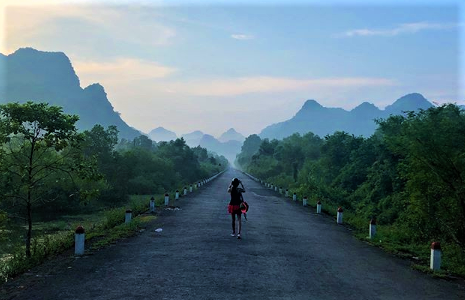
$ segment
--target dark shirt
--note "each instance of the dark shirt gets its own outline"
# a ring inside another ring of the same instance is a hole
[[[231,199],[229,204],[232,205],[240,205],[242,203],[243,199],[241,192],[239,192],[237,188],[232,187],[231,190]]]

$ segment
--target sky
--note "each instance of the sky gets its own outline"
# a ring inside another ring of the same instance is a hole
[[[70,59],[83,87],[97,82],[103,85],[114,108],[128,124],[144,132],[160,126],[174,131],[179,135],[198,130],[217,136],[232,127],[246,136],[260,131],[268,125],[290,119],[308,99],[314,99],[324,106],[339,107],[349,110],[367,100],[382,109],[407,93],[419,92],[431,101],[465,103],[464,33],[465,29],[464,7],[457,1],[409,1],[409,5],[404,5],[405,1],[276,1],[125,1],[3,0],[0,6],[1,41],[0,53],[9,54],[21,47],[32,47],[39,50],[64,52]]]

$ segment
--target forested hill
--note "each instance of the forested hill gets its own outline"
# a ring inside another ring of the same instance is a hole
[[[336,131],[344,131],[355,135],[368,137],[372,135],[377,127],[374,119],[386,118],[392,115],[398,115],[405,111],[416,111],[420,109],[425,109],[434,106],[420,94],[416,93],[412,93],[404,96],[382,110],[370,103],[364,102],[350,111],[347,111],[341,108],[332,108],[324,107],[314,100],[307,100],[303,106],[294,117],[286,121],[274,124],[267,127],[259,134],[261,138],[282,139],[296,133],[304,134],[310,132],[318,135],[322,137],[328,134],[332,134]]]
[[[23,103],[27,101],[44,102],[63,107],[66,113],[79,115],[80,119],[77,124],[79,129],[84,130],[91,129],[96,123],[105,126],[114,125],[118,127],[120,138],[132,139],[140,135],[139,131],[127,125],[115,111],[108,99],[104,89],[99,83],[93,84],[83,89],[70,61],[64,53],[58,52],[44,52],[29,48],[22,48],[7,56],[0,55],[0,62],[3,72],[0,76],[0,104],[11,102],[18,102]]]

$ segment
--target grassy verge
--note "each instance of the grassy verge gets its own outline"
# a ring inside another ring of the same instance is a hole
[[[68,216],[62,216],[55,221],[34,223],[34,238],[32,242],[31,252],[32,256],[28,259],[25,255],[25,251],[24,242],[19,233],[25,230],[21,226],[17,227],[17,232],[12,231],[10,235],[20,237],[17,239],[9,241],[9,246],[0,258],[0,282],[4,282],[13,277],[22,273],[44,261],[46,259],[52,257],[69,249],[74,245],[74,229],[81,224],[86,230],[86,242],[91,250],[95,250],[101,248],[122,238],[126,238],[135,234],[149,222],[157,218],[152,215],[140,215],[148,210],[148,206],[151,196],[147,195],[132,195],[128,204],[124,206],[116,208],[99,210],[92,214]],[[128,208],[132,210],[134,218],[129,224],[124,224],[124,218],[125,212]],[[164,195],[155,195],[156,205],[160,206],[164,201]]]

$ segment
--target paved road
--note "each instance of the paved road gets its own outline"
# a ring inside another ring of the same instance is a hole
[[[465,299],[465,290],[457,283],[440,280],[410,269],[409,262],[394,257],[355,239],[344,227],[336,225],[332,219],[315,215],[309,210],[282,198],[234,170],[230,170],[210,183],[194,196],[180,200],[181,211],[165,212],[157,221],[156,227],[164,228],[160,234],[152,229],[136,237],[126,240],[86,258],[77,259],[70,264],[71,269],[64,267],[13,299],[349,299]],[[244,223],[242,240],[230,237],[230,218],[226,211],[228,200],[227,187],[232,177],[242,178],[247,191],[245,196],[251,208],[248,221]]]

